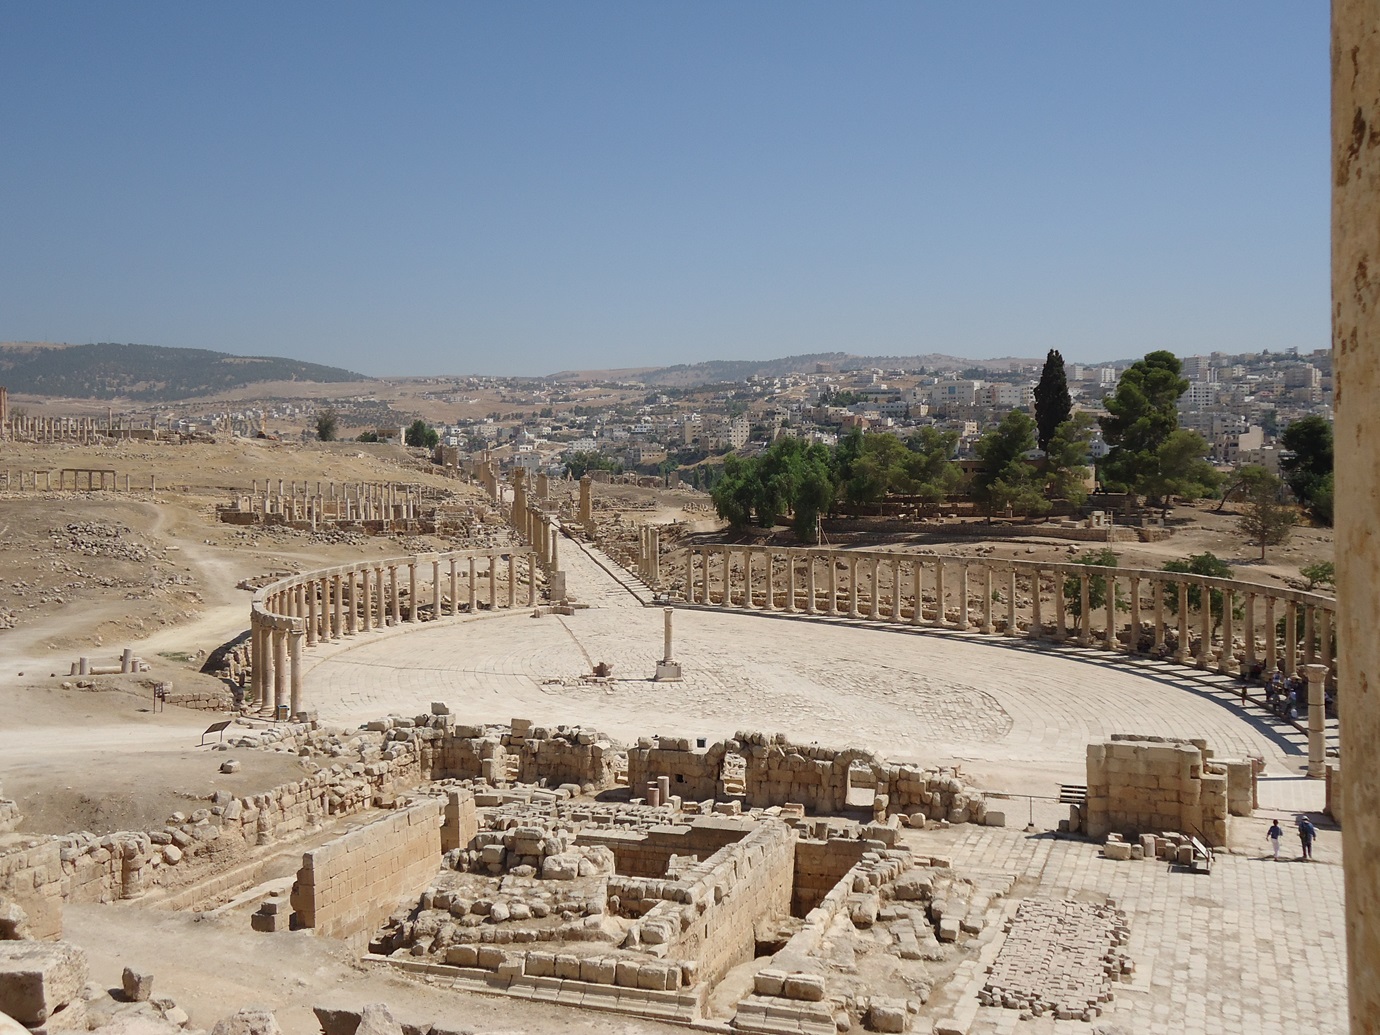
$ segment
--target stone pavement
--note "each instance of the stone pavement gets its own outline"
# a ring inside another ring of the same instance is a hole
[[[662,650],[662,612],[641,604],[572,542],[565,541],[561,556],[575,600],[590,606],[567,616],[502,613],[371,634],[320,649],[306,678],[309,698],[325,723],[357,723],[391,711],[424,713],[432,701],[445,700],[468,721],[505,721],[516,715],[545,724],[588,723],[626,741],[649,733],[720,738],[745,728],[780,731],[805,742],[862,746],[891,758],[929,763],[959,761],[991,786],[1047,795],[1061,782],[1083,782],[1085,746],[1114,732],[1205,737],[1219,756],[1263,755],[1269,776],[1296,776],[1306,761],[1304,737],[1261,711],[1243,711],[1218,677],[1157,663],[1120,664],[1094,651],[1054,650],[1000,637],[706,610],[676,610],[674,654],[684,667],[684,682],[659,684],[649,681]],[[1321,808],[1320,782],[1278,780],[1280,809]],[[582,680],[600,660],[613,666],[613,679],[604,685]]]
[[[1345,931],[1339,833],[1323,830],[1316,863],[1296,862],[1297,843],[1287,844],[1296,856],[1277,864],[1266,857],[1263,820],[1245,821],[1259,826],[1260,855],[1220,854],[1211,875],[1172,871],[1159,861],[1114,862],[1100,857],[1098,845],[1044,834],[1028,835],[1010,828],[954,828],[945,849],[958,873],[991,872],[1015,875],[1029,897],[1113,903],[1127,914],[1131,938],[1123,950],[1136,966],[1133,982],[1116,986],[1116,1000],[1095,1024],[1145,1035],[1177,1035],[1186,1032],[1228,1035],[1338,1033],[1347,1031]],[[1016,1010],[979,1008],[969,1035],[1015,1032],[1089,1032],[1089,1024],[1041,1019],[1019,1023]]]

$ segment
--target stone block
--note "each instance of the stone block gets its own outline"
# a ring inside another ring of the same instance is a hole
[[[132,1002],[141,1002],[146,1001],[150,998],[153,982],[153,975],[146,973],[138,972],[129,967],[124,967],[122,975],[122,987],[125,1000]]]
[[[874,997],[869,1005],[867,1025],[872,1031],[886,1033],[900,1033],[906,1030],[910,1018],[904,1001]]]
[[[1123,842],[1109,842],[1104,845],[1103,853],[1106,858],[1117,861],[1125,861],[1131,859],[1131,844]]]
[[[57,1011],[80,996],[88,978],[88,967],[85,953],[75,946],[64,942],[21,942],[0,942],[0,1011],[23,1024],[32,1026],[42,1024]]]
[[[766,996],[778,996],[782,995],[787,975],[783,972],[769,969],[765,969],[757,973],[754,977],[754,990],[757,995]]]
[[[785,979],[783,989],[784,996],[790,999],[811,1002],[818,1002],[823,1000],[825,993],[825,981],[823,975],[796,973],[788,975]]]

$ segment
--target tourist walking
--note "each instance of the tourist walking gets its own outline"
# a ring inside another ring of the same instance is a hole
[[[1274,860],[1278,862],[1283,831],[1277,819],[1273,821],[1267,833],[1267,837],[1272,844],[1273,856]]]
[[[1306,861],[1311,861],[1313,857],[1312,852],[1313,843],[1316,836],[1316,829],[1306,815],[1300,817],[1298,828],[1302,849],[1302,858]]]

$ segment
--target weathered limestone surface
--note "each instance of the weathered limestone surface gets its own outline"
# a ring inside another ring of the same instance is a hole
[[[76,946],[62,942],[0,941],[0,1011],[23,1024],[31,1026],[42,1024],[59,1010],[80,996],[87,981],[88,969],[85,953]]]
[[[345,938],[374,929],[393,909],[401,899],[422,889],[441,865],[442,841],[441,829],[446,803],[437,798],[408,808],[348,833],[304,854],[291,895],[294,928],[311,928],[323,936]]]
[[[1125,738],[1089,745],[1087,753],[1087,785],[1086,834],[1096,841],[1113,832],[1132,836],[1163,831],[1180,831],[1202,837],[1211,846],[1227,844],[1228,790],[1228,769],[1210,760],[1204,743],[1160,738]]]
[[[1380,645],[1380,599],[1374,590],[1380,577],[1380,547],[1373,528],[1380,494],[1380,415],[1374,404],[1380,388],[1380,165],[1380,8],[1366,0],[1333,0],[1332,203],[1333,350],[1335,378],[1336,520],[1339,662],[1342,758],[1356,760],[1372,757],[1380,743]],[[1347,908],[1350,1012],[1354,1032],[1380,1031],[1380,882],[1380,774],[1374,766],[1350,764],[1343,766],[1343,847]]]

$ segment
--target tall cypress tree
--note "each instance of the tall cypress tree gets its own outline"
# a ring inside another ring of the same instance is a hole
[[[1058,349],[1049,349],[1040,379],[1034,390],[1035,416],[1037,432],[1037,446],[1046,452],[1058,426],[1070,419],[1072,412],[1071,396],[1068,389],[1064,362]]]

